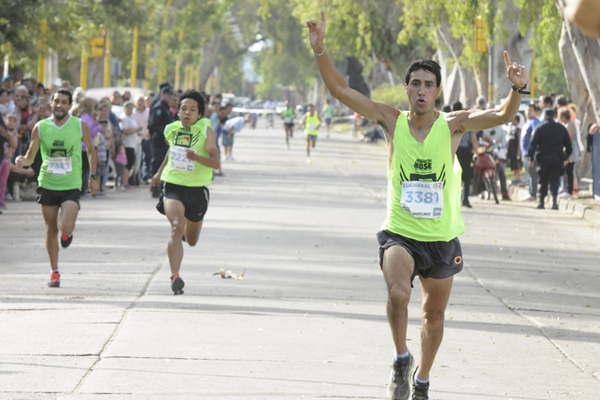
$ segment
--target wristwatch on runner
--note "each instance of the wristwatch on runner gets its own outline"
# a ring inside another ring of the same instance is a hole
[[[512,90],[521,94],[530,94],[530,91],[524,90],[527,88],[527,84],[526,84],[520,88],[514,85],[512,85]]]

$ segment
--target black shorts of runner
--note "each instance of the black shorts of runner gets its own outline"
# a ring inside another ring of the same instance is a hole
[[[330,118],[325,118],[325,121],[326,125],[329,125],[327,126],[331,125],[332,121],[332,119]]]
[[[130,170],[134,167],[136,157],[135,156],[135,149],[130,147],[125,147],[127,162],[126,167],[129,171]]]
[[[285,127],[290,129],[294,127],[294,123],[284,123],[284,125]]]
[[[377,233],[377,238],[379,245],[379,263],[381,268],[383,265],[384,252],[389,248],[397,245],[403,247],[413,258],[415,267],[410,283],[418,275],[424,278],[444,279],[452,276],[463,270],[463,262],[461,246],[457,237],[447,242],[443,241],[433,242],[422,242],[396,234],[385,230],[383,230]]]
[[[193,222],[197,222],[202,221],[207,210],[210,194],[207,187],[190,187],[178,185],[166,182],[163,188],[163,193],[156,207],[156,208],[161,214],[165,214],[163,198],[177,200],[183,204],[185,209],[185,218]]]
[[[61,206],[63,202],[68,201],[74,201],[77,205],[79,209],[80,207],[79,200],[81,195],[81,191],[77,189],[69,190],[62,190],[62,191],[46,189],[42,187],[37,187],[37,193],[38,193],[36,201],[40,204],[46,206]]]
[[[314,144],[315,142],[316,144],[317,139],[317,135],[307,135],[307,141],[308,141]]]

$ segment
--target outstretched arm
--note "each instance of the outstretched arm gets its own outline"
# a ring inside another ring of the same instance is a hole
[[[315,55],[320,72],[325,84],[333,96],[338,99],[352,110],[367,117],[368,119],[375,120],[384,124],[388,129],[392,127],[394,121],[398,113],[394,108],[384,104],[375,102],[354,89],[350,88],[346,81],[339,73],[328,56],[324,44],[326,20],[323,12],[321,12],[321,22],[312,21],[308,21],[307,25],[309,32],[310,43]]]
[[[475,110],[470,112],[468,116],[461,121],[455,122],[463,128],[458,130],[468,131],[470,130],[474,131],[492,128],[495,126],[510,122],[519,108],[521,98],[521,94],[516,90],[511,90],[500,106],[495,108],[491,108],[486,110]],[[526,86],[528,74],[526,68],[522,65],[512,62],[511,61],[507,51],[504,51],[503,56],[506,68],[506,75],[514,88],[522,89]],[[453,123],[449,120],[449,124]]]

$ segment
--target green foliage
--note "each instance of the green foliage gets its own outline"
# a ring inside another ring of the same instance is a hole
[[[112,42],[111,54],[124,62],[122,79],[128,77],[132,46],[132,30],[135,25],[140,27],[139,63],[149,67],[150,74],[147,78],[155,85],[160,63],[166,61],[167,75],[172,80],[175,74],[175,60],[203,69],[219,67],[222,87],[232,91],[242,83],[240,66],[249,46],[256,41],[263,41],[268,45],[256,56],[256,68],[263,79],[258,88],[260,94],[272,96],[292,89],[306,95],[312,88],[317,75],[313,57],[309,49],[305,21],[319,18],[322,9],[327,15],[327,31],[326,46],[329,53],[337,62],[353,55],[364,64],[366,77],[375,62],[382,62],[397,77],[401,77],[409,62],[417,58],[431,57],[438,45],[436,31],[446,25],[452,36],[464,45],[458,61],[465,66],[478,67],[487,60],[473,50],[474,18],[480,14],[487,22],[488,34],[495,33],[497,38],[502,37],[502,12],[506,1],[513,1],[521,8],[520,27],[523,34],[532,29],[531,43],[536,53],[537,77],[541,90],[548,92],[564,91],[566,86],[557,46],[562,20],[553,0],[470,0],[449,2],[440,0],[138,0],[2,0],[0,23],[0,53],[11,52],[11,63],[28,74],[34,74],[41,40],[59,53],[61,73],[76,75],[63,77],[76,82],[81,49],[93,37],[101,35],[103,30],[110,31]],[[42,38],[40,34],[40,16],[47,20],[49,34]],[[387,93],[390,88],[384,87],[375,92]]]
[[[522,28],[530,26],[533,31],[532,37],[530,43],[535,53],[535,75],[539,88],[542,93],[566,93],[568,92],[562,63],[558,46],[563,20],[559,13],[554,1],[548,0],[518,0],[518,4],[521,8],[520,24]]]
[[[438,37],[435,33],[443,24],[447,24],[448,29],[454,38],[460,40],[463,45],[463,53],[458,55],[462,64],[472,67],[478,66],[483,61],[482,55],[474,51],[474,43],[475,29],[474,22],[476,16],[481,15],[489,24],[490,14],[490,0],[475,0],[450,2],[439,0],[422,1],[400,0],[403,6],[402,22],[403,28],[398,37],[399,43],[408,43],[412,38],[425,35],[429,43],[437,48],[445,44],[438,42]]]
[[[372,91],[372,96],[373,100],[400,108],[401,109],[406,109],[408,106],[408,99],[404,85],[389,85],[381,85]]]
[[[295,5],[294,1],[280,0],[263,1],[260,5],[259,12],[259,29],[267,45],[258,55],[256,61],[257,69],[262,78],[256,89],[258,97],[264,98],[287,97],[286,93],[290,91],[297,91],[305,95],[315,80],[317,75],[314,59],[305,42],[306,30],[304,23],[293,15]]]

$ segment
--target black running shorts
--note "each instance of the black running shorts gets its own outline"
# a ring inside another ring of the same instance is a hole
[[[385,230],[383,230],[377,233],[377,239],[379,243],[379,263],[382,268],[383,263],[384,252],[389,248],[396,245],[401,246],[413,257],[415,268],[411,281],[415,276],[419,275],[424,278],[428,278],[443,279],[455,275],[463,269],[463,263],[461,246],[457,237],[447,242],[442,241],[434,242],[422,242],[396,234]]]
[[[132,170],[132,169],[135,164],[136,157],[135,154],[135,148],[127,147],[125,147],[125,149],[127,161],[126,167],[128,170]]]
[[[178,185],[166,182],[164,185],[162,195],[156,207],[161,214],[165,214],[164,210],[163,197],[167,199],[178,200],[184,205],[185,211],[185,218],[193,222],[197,222],[202,221],[207,210],[210,195],[208,188],[204,186],[198,187],[190,187]]]
[[[64,190],[62,191],[46,189],[42,187],[38,187],[37,190],[38,195],[36,200],[39,204],[47,206],[61,206],[63,202],[68,201],[74,201],[78,206],[80,208],[79,200],[81,195],[81,191],[77,189],[71,190]]]

